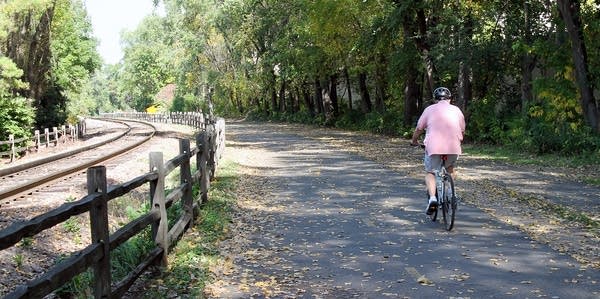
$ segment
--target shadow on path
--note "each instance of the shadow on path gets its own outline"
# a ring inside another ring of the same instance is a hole
[[[600,271],[583,267],[571,258],[533,240],[519,231],[492,218],[480,210],[465,204],[460,204],[454,231],[446,232],[440,222],[433,223],[424,215],[425,204],[423,182],[353,154],[337,150],[323,143],[297,135],[268,129],[260,124],[244,123],[228,123],[228,139],[232,142],[226,152],[237,151],[255,159],[254,164],[244,166],[260,168],[250,180],[269,183],[270,189],[261,203],[271,209],[256,209],[248,205],[240,208],[256,217],[252,222],[243,224],[253,228],[246,246],[234,261],[236,269],[231,275],[222,278],[219,296],[231,298],[350,298],[379,298],[390,297],[427,298],[438,297],[509,298],[543,297],[554,298],[600,298]]]

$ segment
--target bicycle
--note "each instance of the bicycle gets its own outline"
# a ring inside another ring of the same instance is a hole
[[[447,155],[441,155],[441,159],[442,161],[439,167],[434,172],[436,183],[436,197],[439,205],[434,209],[430,215],[430,218],[434,223],[437,219],[438,209],[441,207],[444,225],[446,230],[449,231],[453,228],[455,220],[456,210],[457,210],[458,200],[455,193],[454,184],[452,177],[446,168]],[[426,147],[422,144],[420,144],[421,149]]]

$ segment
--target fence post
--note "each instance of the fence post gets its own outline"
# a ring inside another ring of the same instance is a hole
[[[62,132],[62,136],[65,138],[62,138],[64,144],[65,142],[66,144],[67,138],[66,134],[67,135],[66,127],[67,126],[63,125],[62,124],[60,132]]]
[[[82,136],[81,137],[85,136],[86,131],[85,133],[86,128],[85,124],[86,124],[85,118],[81,118],[79,124],[79,129],[78,136]]]
[[[191,226],[193,222],[193,194],[192,190],[193,182],[191,174],[190,159],[190,139],[180,139],[179,144],[180,154],[184,154],[186,157],[186,159],[182,161],[180,168],[180,184],[187,184],[183,194],[182,203],[184,212],[190,221],[189,225]]]
[[[208,135],[207,150],[207,161],[209,173],[209,180],[213,180],[215,175],[216,169],[215,157],[216,157],[215,153],[216,133],[215,126],[213,122],[212,122],[206,126],[206,131]]]
[[[55,146],[58,146],[58,129],[57,127],[53,127],[54,138],[55,142]]]
[[[49,147],[50,140],[50,136],[49,129],[47,128],[44,129],[45,139],[45,146],[48,147]]]
[[[9,136],[10,148],[11,146],[10,155],[10,162],[13,162],[15,159],[16,152],[15,149],[14,136],[15,135],[11,134]]]
[[[169,246],[168,233],[168,221],[165,202],[165,173],[163,161],[163,156],[162,152],[152,152],[149,154],[150,164],[150,171],[152,172],[156,171],[158,175],[157,180],[150,183],[150,194],[152,202],[152,209],[159,209],[160,215],[160,219],[156,222],[152,224],[152,236],[156,244],[163,249],[163,255],[161,261],[160,266],[167,267],[168,264],[167,259]]]
[[[204,131],[197,135],[196,144],[199,150],[196,156],[196,160],[197,168],[200,173],[200,179],[199,177],[200,184],[201,200],[201,204],[207,203],[208,199],[208,192],[210,181],[208,178],[207,155],[208,148],[207,135],[205,131]]]
[[[87,186],[88,194],[98,193],[102,196],[94,201],[90,210],[90,222],[92,243],[101,243],[104,254],[94,266],[94,292],[95,298],[110,298],[111,292],[111,277],[109,232],[108,221],[108,204],[107,191],[106,166],[95,166],[87,169]]]
[[[34,132],[35,144],[36,152],[39,152],[40,148],[40,132],[39,130],[35,130]]]

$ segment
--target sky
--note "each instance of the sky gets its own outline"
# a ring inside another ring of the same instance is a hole
[[[106,64],[114,64],[119,62],[123,55],[120,44],[120,34],[122,30],[131,30],[135,29],[142,19],[153,12],[153,0],[84,0],[87,11],[92,23],[94,34],[99,41],[98,51]]]

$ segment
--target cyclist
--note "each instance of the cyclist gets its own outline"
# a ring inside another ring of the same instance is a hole
[[[450,90],[444,87],[437,87],[433,93],[434,103],[426,108],[420,117],[413,135],[411,145],[419,145],[418,139],[425,130],[426,133],[424,141],[425,148],[424,163],[426,173],[425,177],[425,181],[429,198],[426,212],[429,216],[434,212],[438,204],[436,196],[436,184],[434,172],[442,162],[442,155],[447,155],[446,167],[448,172],[453,175],[454,166],[456,161],[461,153],[461,144],[465,128],[465,122],[463,113],[457,106],[450,104],[452,96]]]

